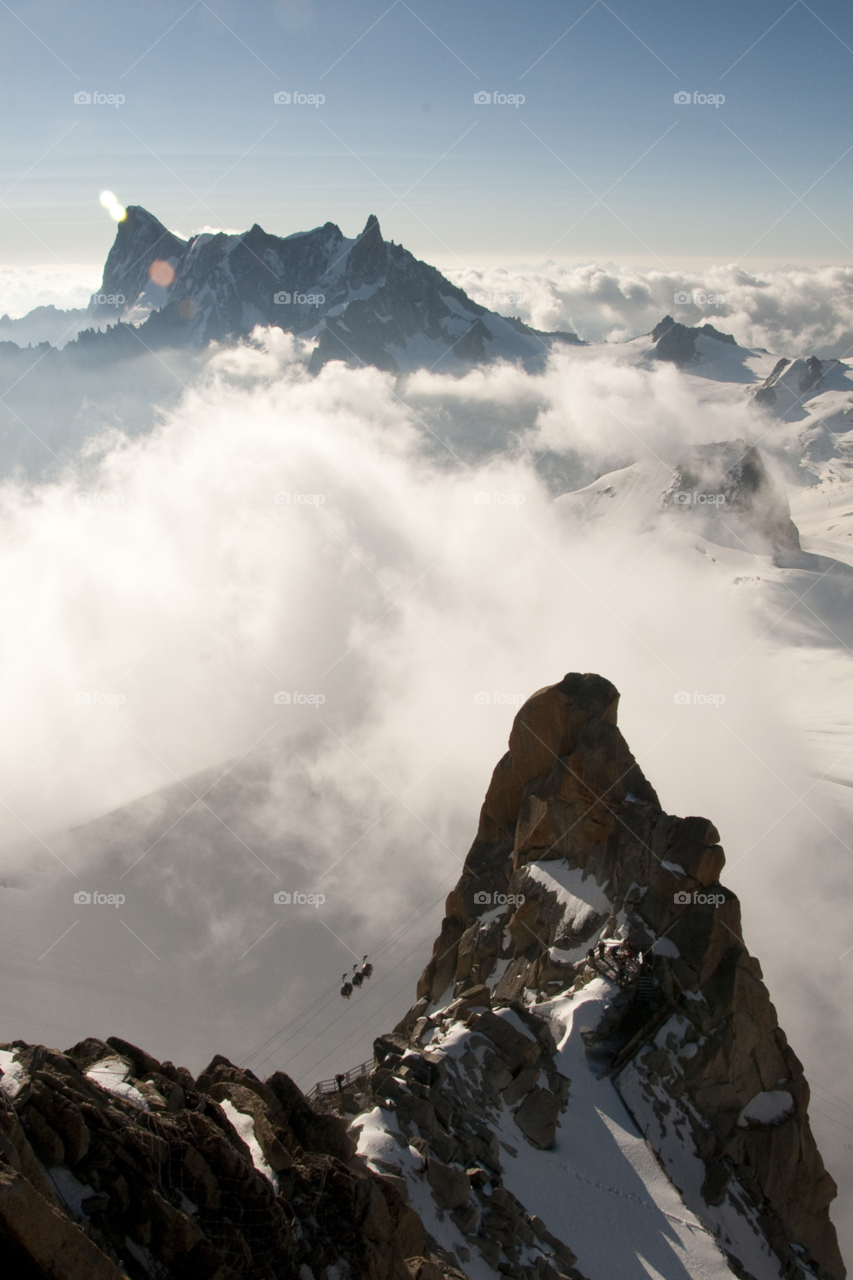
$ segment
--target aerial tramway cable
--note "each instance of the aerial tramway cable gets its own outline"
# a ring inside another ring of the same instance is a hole
[[[301,1011],[290,1019],[280,1028],[252,1050],[244,1060],[242,1065],[246,1067],[280,1037],[295,1028],[304,1017],[308,1019],[297,1031],[302,1030],[330,1004],[340,997],[340,989],[336,983],[313,1000]],[[412,916],[418,915],[422,916],[425,912],[421,910],[425,902],[444,892],[443,885],[457,873],[453,870],[439,882],[437,888],[423,898],[373,949],[371,953],[377,960],[393,946],[397,935],[405,931]],[[373,964],[366,964],[362,971],[365,977],[370,977],[374,970]],[[411,955],[416,948],[413,947],[405,956]],[[272,1055],[268,1054],[260,1061],[264,1062]]]

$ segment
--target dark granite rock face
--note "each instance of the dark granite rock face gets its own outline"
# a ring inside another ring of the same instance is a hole
[[[293,1082],[279,1071],[266,1082],[217,1056],[198,1079],[120,1039],[86,1039],[64,1053],[16,1042],[3,1047],[14,1056],[0,1091],[0,1254],[19,1268],[15,1276],[73,1280],[147,1280],[151,1273],[189,1280],[276,1279],[283,1276],[342,1274],[382,1280],[411,1280],[410,1257],[445,1274],[429,1252],[418,1217],[394,1184],[353,1159],[355,1146],[339,1117],[314,1110]]]
[[[101,288],[90,302],[90,313],[95,320],[114,320],[135,305],[152,284],[152,268],[161,281],[162,294],[157,294],[158,300],[165,299],[170,274],[173,276],[189,244],[173,234],[156,218],[141,206],[129,206],[124,219],[119,223],[115,240],[106,260]],[[115,303],[116,298],[122,298],[122,303]],[[153,266],[160,263],[160,270]]]
[[[736,345],[734,335],[722,333],[709,323],[693,328],[684,325],[667,315],[653,329],[651,336],[656,345],[655,358],[676,364],[680,368],[687,367],[698,358],[695,348],[695,340],[697,333],[727,344]]]
[[[212,341],[231,343],[247,337],[256,325],[273,326],[317,342],[309,365],[315,373],[333,359],[394,372],[438,364],[459,369],[467,362],[503,358],[534,368],[542,366],[553,344],[580,343],[574,333],[543,334],[519,321],[487,311],[439,273],[400,246],[384,241],[378,219],[371,214],[361,234],[349,241],[334,223],[286,237],[271,236],[256,224],[244,234],[203,234],[181,241],[141,207],[130,206],[109,254],[100,293],[94,296],[89,310],[94,320],[131,318],[138,326],[139,340],[151,349],[204,346]],[[89,339],[101,356],[108,358],[119,340],[117,327]]]
[[[655,358],[672,363],[679,367],[685,367],[695,360],[695,331],[679,322],[675,322],[672,317],[666,316],[655,327],[651,335],[656,344]]]

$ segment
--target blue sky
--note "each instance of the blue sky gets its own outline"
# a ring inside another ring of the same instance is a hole
[[[144,6],[124,0],[14,0],[0,7],[0,91],[5,129],[0,172],[0,263],[102,262],[116,230],[97,200],[104,187],[147,208],[183,234],[206,225],[245,228],[254,222],[283,235],[332,220],[353,236],[374,211],[386,235],[440,266],[599,261],[671,268],[736,260],[748,266],[849,262],[853,256],[849,193],[853,168],[853,5],[823,0],[653,0],[532,0],[525,4],[503,0],[251,0],[147,0]],[[273,102],[281,91],[325,96],[323,105]],[[75,93],[125,96],[122,105],[74,103]],[[474,102],[477,93],[524,96],[524,104]],[[721,105],[693,101],[693,95],[725,95]]]

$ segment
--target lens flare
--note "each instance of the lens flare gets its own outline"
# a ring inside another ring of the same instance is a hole
[[[168,261],[162,260],[154,260],[149,267],[149,276],[154,284],[164,287],[169,287],[175,279],[175,273],[174,269]]]
[[[110,216],[117,222],[121,222],[126,216],[126,211],[125,207],[121,205],[114,193],[110,191],[103,191],[100,195],[100,204],[106,209]]]

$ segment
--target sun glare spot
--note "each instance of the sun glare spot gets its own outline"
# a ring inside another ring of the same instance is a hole
[[[126,211],[125,207],[121,205],[114,193],[110,191],[103,191],[100,195],[100,204],[106,209],[110,216],[117,222],[121,222],[126,216]]]

